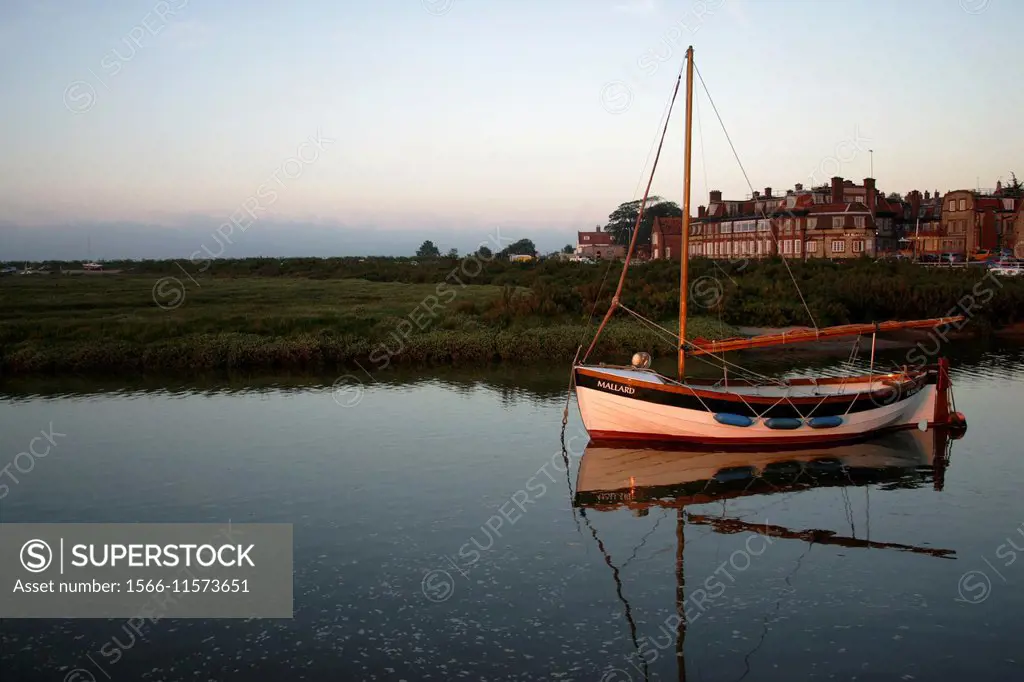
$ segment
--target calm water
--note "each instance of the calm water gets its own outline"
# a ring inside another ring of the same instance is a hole
[[[7,384],[0,395],[0,468],[51,423],[57,445],[12,487],[0,506],[2,522],[282,522],[295,524],[295,612],[293,620],[162,620],[135,636],[120,620],[0,621],[0,680],[603,680],[679,679],[704,680],[1024,680],[1024,555],[1024,496],[1024,460],[1020,432],[1024,352],[1012,349],[959,351],[954,370],[955,404],[970,420],[967,435],[934,454],[897,442],[833,453],[846,468],[835,469],[829,455],[708,459],[706,455],[590,449],[572,404],[562,450],[561,437],[567,368],[531,372],[499,370],[387,378],[359,389],[300,379],[249,380],[240,384],[173,385],[157,380],[130,388],[66,380]],[[792,368],[791,355],[767,362],[773,370]],[[742,467],[750,462],[765,473],[752,480]]]

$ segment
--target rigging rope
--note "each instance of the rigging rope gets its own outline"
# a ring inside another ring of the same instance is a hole
[[[740,159],[729,134],[698,68],[694,63],[694,68],[722,128],[731,149],[752,194],[754,190],[747,173]],[[817,330],[818,326],[813,316],[794,275],[788,263],[788,259],[781,253],[781,249],[779,249],[784,264],[793,282],[801,301],[814,329]],[[778,240],[773,231],[769,229],[769,233],[777,245]],[[761,211],[762,218],[768,219],[763,207]]]
[[[585,363],[596,344],[600,335],[619,303],[619,298],[623,289],[631,258],[635,248],[646,205],[667,132],[672,110],[677,97],[683,74],[683,66],[681,66],[669,105],[662,132],[643,199],[640,206],[618,284],[610,305],[589,347],[583,357]]]

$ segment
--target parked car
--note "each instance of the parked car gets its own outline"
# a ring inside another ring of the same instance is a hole
[[[942,254],[940,258],[941,262],[946,263],[959,263],[966,262],[965,256],[963,254],[952,252],[947,252]]]
[[[1011,276],[1016,277],[1024,274],[1024,269],[1020,261],[1013,261],[1007,260],[994,263],[990,266],[990,272],[997,275],[1006,276]]]
[[[923,254],[919,256],[919,262],[926,263],[935,263],[939,262],[939,257],[935,254]]]

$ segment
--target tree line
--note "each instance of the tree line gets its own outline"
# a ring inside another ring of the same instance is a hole
[[[496,254],[498,258],[507,258],[512,255],[528,255],[533,256],[537,254],[535,244],[529,239],[520,239],[501,250]],[[425,259],[433,259],[442,257],[440,250],[432,240],[425,240],[417,250],[414,256]],[[473,253],[483,259],[489,260],[495,255],[489,247],[482,245]],[[443,257],[454,259],[460,257],[457,248],[451,248]]]

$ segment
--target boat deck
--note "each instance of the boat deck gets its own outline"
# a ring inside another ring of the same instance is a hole
[[[872,381],[852,381],[848,383],[833,383],[821,385],[791,385],[769,384],[754,386],[739,384],[703,384],[693,387],[705,391],[716,391],[747,396],[805,397],[849,395],[880,390],[885,387],[884,381],[879,379]],[[594,369],[609,375],[656,385],[679,385],[672,381],[669,381],[652,370],[644,370],[604,367],[591,367]]]

